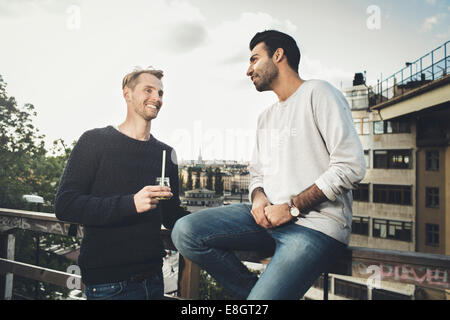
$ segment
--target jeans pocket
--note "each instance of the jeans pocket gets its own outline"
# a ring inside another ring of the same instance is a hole
[[[85,289],[85,293],[88,300],[105,300],[110,299],[122,293],[124,289],[123,284],[119,282],[115,283],[111,283],[95,285],[86,285]]]

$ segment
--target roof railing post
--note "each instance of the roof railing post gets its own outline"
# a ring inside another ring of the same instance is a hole
[[[328,300],[328,283],[329,275],[326,271],[323,275],[323,300]]]
[[[178,294],[181,298],[188,299],[199,299],[199,288],[200,268],[189,260],[179,255],[179,279]]]
[[[15,242],[15,235],[9,232],[0,233],[0,257],[5,258],[9,260],[14,260]],[[12,300],[13,288],[13,273],[7,273],[0,276],[0,300]]]
[[[444,44],[444,68],[445,66],[444,70],[445,74],[444,72],[444,77],[447,73],[447,49],[446,51],[447,47],[447,44],[448,42]]]
[[[434,51],[435,50],[431,51],[431,68],[432,76],[432,80],[434,80]]]

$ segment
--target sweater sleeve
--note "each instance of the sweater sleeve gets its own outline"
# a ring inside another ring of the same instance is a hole
[[[329,168],[314,182],[330,201],[334,201],[340,194],[356,188],[356,184],[364,178],[366,168],[364,155],[362,145],[354,127],[350,109],[344,96],[336,89],[326,82],[321,82],[314,90],[312,94],[312,105],[315,121],[325,143],[330,156]]]
[[[250,178],[250,183],[248,188],[249,190],[249,201],[251,202],[252,201],[251,196],[253,191],[258,187],[263,187],[263,173],[262,166],[259,160],[259,155],[258,132],[260,128],[259,129],[260,117],[258,120],[258,128],[256,134],[256,139],[249,168]]]
[[[55,202],[55,211],[56,217],[60,220],[91,226],[103,226],[116,223],[126,216],[137,214],[135,205],[133,195],[120,195],[105,197],[96,197],[91,194],[91,188],[95,178],[100,158],[100,153],[101,143],[96,142],[96,137],[94,131],[86,131],[80,138],[73,149],[64,170],[57,192]]]
[[[173,196],[170,200],[166,200],[160,201],[161,206],[162,210],[162,221],[164,226],[168,229],[172,229],[176,221],[180,218],[190,213],[190,212],[181,207],[181,202],[179,196],[179,184],[178,169],[176,152],[173,148],[170,152],[171,156],[169,159],[166,159],[166,167],[171,166],[170,183],[171,191]]]

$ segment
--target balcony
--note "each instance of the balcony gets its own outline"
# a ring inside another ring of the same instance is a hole
[[[392,75],[378,82],[374,89],[369,96],[369,106],[373,108],[378,105],[382,106],[392,99],[400,100],[402,96],[411,93],[421,93],[420,89],[427,85],[432,85],[435,81],[446,77],[450,68],[450,55],[449,51],[450,41],[448,41],[413,62],[406,62],[405,67]]]

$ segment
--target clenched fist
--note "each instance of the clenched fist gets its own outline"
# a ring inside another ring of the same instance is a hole
[[[155,185],[157,186],[146,186],[139,191],[139,192],[134,195],[134,202],[138,213],[142,213],[156,208],[159,202],[157,198],[162,197],[166,197],[170,198],[174,195],[169,191],[171,191],[170,187]]]
[[[285,204],[275,205],[270,205],[265,207],[264,210],[265,215],[272,227],[277,227],[290,221],[294,219],[290,213],[290,209],[288,203],[283,203]]]
[[[271,205],[270,201],[267,198],[264,193],[257,190],[255,190],[255,196],[253,197],[251,214],[254,218],[256,223],[261,226],[267,229],[272,227],[271,223],[268,220],[265,214],[265,208]]]

